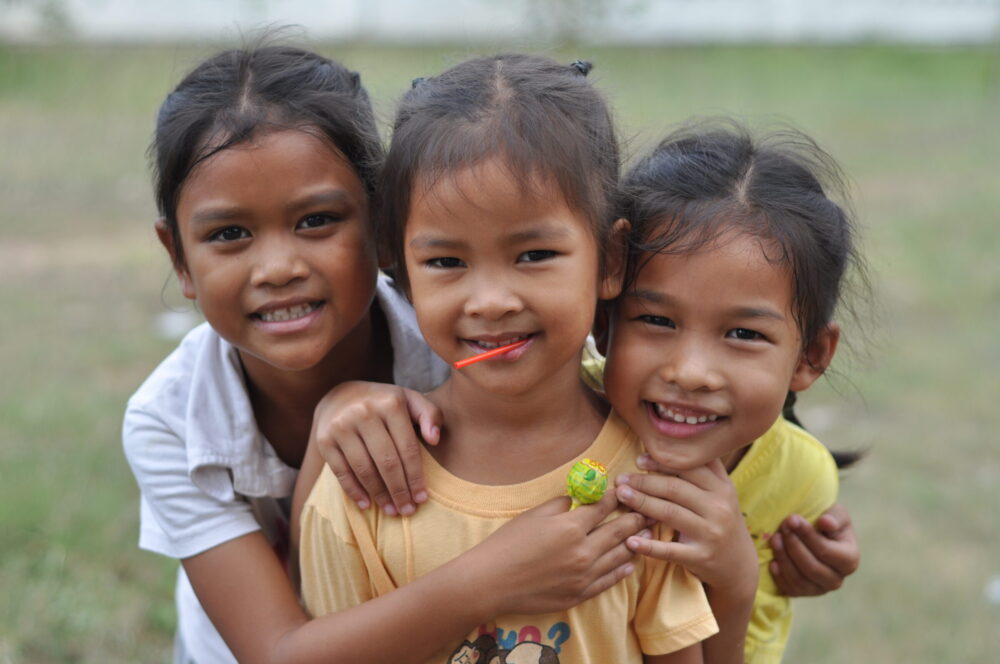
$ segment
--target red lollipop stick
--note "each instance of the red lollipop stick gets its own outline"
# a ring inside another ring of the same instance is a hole
[[[461,369],[474,363],[493,358],[515,349],[519,348],[528,343],[529,339],[525,339],[484,352],[456,362],[452,365],[456,369]]]

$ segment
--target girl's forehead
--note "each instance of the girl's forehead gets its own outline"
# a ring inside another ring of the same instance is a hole
[[[673,253],[668,248],[663,252],[640,255],[635,284],[636,290],[664,292],[706,303],[724,298],[733,299],[767,299],[780,304],[781,308],[790,310],[792,301],[792,274],[790,268],[781,258],[782,254],[777,243],[742,233],[727,233],[692,251]]]

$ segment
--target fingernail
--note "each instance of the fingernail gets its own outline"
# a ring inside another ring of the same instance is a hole
[[[774,533],[771,537],[769,541],[773,549],[780,550],[782,547],[782,535],[779,533]]]
[[[436,426],[432,426],[429,431],[432,438],[436,441],[439,439],[440,433],[440,429]]]
[[[397,512],[395,507],[391,504],[386,504],[383,508],[384,513],[389,516],[397,516]]]
[[[426,491],[420,490],[422,491],[418,491],[414,498],[417,503],[425,503],[428,499],[428,495]]]
[[[789,517],[789,522],[792,528],[796,529],[801,528],[805,525],[805,520],[800,515],[794,514]]]
[[[617,494],[620,498],[624,500],[628,500],[634,497],[634,493],[632,489],[627,485],[621,485],[616,490]]]
[[[619,474],[615,479],[616,485],[620,485],[627,484],[629,480],[629,474]]]
[[[649,529],[645,529],[636,535],[639,537],[645,539],[649,539],[652,537],[652,533]]]
[[[647,454],[644,453],[639,456],[636,461],[637,465],[638,466],[643,469],[648,469],[652,462],[651,457]]]
[[[408,516],[412,515],[415,511],[415,507],[411,504],[407,504],[402,507],[400,511],[403,516]]]
[[[367,510],[370,506],[369,500],[363,498],[356,501],[358,508],[362,510]]]
[[[628,575],[634,572],[635,568],[634,564],[632,563],[627,563],[623,569],[625,574]]]

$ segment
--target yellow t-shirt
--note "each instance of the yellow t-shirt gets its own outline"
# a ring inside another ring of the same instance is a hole
[[[767,540],[789,514],[797,513],[812,523],[837,500],[838,475],[835,463],[828,449],[806,431],[780,417],[762,437],[755,441],[730,475],[736,489],[741,509],[756,547],[759,564],[758,588],[747,636],[745,658],[746,664],[776,664],[780,662],[789,636],[792,617],[790,598],[779,593],[768,568],[774,554]],[[595,390],[603,391],[604,358],[589,344],[582,360],[581,375],[585,382]]]
[[[504,486],[487,486],[470,483],[451,474],[424,451],[423,459],[431,498],[411,517],[389,519],[376,510],[361,511],[346,497],[328,467],[324,469],[303,510],[300,559],[303,598],[310,613],[315,616],[347,608],[408,583],[472,547],[516,515],[555,496],[565,494],[565,476],[577,459],[528,482]],[[440,664],[468,661],[488,662],[496,656],[508,661],[547,661],[592,664],[642,662],[642,654],[665,654],[696,643],[718,632],[701,583],[683,568],[650,559],[639,559],[636,571],[621,583],[572,609],[548,614],[502,616],[439,651],[428,662]],[[582,455],[605,463],[611,479],[621,472],[639,472],[634,460],[642,450],[636,437],[617,415],[612,414],[591,446]]]
[[[757,593],[747,636],[745,661],[754,664],[780,663],[790,630],[792,615],[790,598],[779,593],[768,568],[774,554],[767,540],[790,513],[797,513],[812,523],[837,500],[838,478],[836,465],[829,451],[811,435],[783,418],[779,419],[765,434],[754,442],[731,474],[746,522],[756,547],[760,568]]]

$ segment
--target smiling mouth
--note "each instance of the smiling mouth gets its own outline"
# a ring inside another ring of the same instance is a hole
[[[700,415],[686,414],[681,413],[676,410],[654,402],[649,402],[657,416],[662,419],[678,423],[693,424],[700,424],[708,422],[715,422],[724,417],[714,414],[704,414]]]
[[[250,317],[263,322],[285,322],[299,319],[307,316],[320,307],[323,302],[317,302],[300,304],[289,307],[267,311],[253,313]]]
[[[486,351],[513,344],[531,338],[534,334],[524,334],[526,335],[513,336],[496,341],[489,341],[473,339],[464,339],[464,341],[471,345],[482,349]]]

